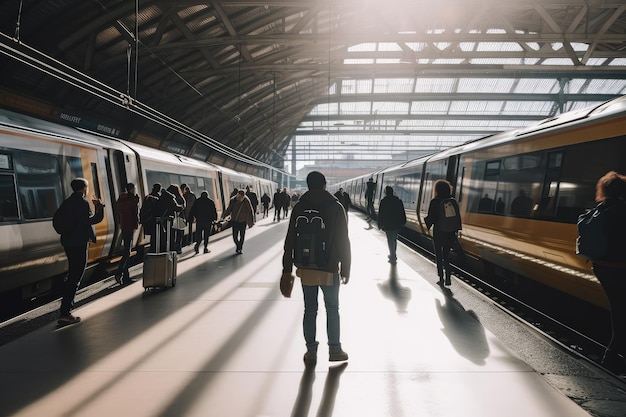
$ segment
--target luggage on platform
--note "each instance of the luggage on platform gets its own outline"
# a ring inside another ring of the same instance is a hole
[[[171,228],[170,219],[166,220],[166,246],[165,251],[161,252],[161,218],[157,219],[156,235],[150,237],[156,239],[156,243],[157,253],[148,253],[144,255],[143,274],[143,286],[145,290],[152,288],[168,288],[176,285],[177,263],[177,253],[174,251],[170,251],[170,232]]]

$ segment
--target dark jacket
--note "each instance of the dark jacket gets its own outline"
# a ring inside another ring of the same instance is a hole
[[[283,196],[282,192],[275,192],[273,198],[273,204],[275,208],[282,208],[283,206],[283,199],[282,201]]]
[[[351,204],[351,200],[349,196],[346,192],[340,193],[338,190],[334,195],[337,199],[342,205],[346,213],[347,213],[349,209]]]
[[[231,221],[243,223],[244,221],[251,228],[254,224],[254,215],[252,206],[249,199],[244,195],[244,197],[241,201],[237,201],[237,196],[231,198],[229,205],[225,212],[223,213],[222,218],[226,218],[229,214],[231,217]]]
[[[263,207],[268,207],[271,201],[269,195],[265,194],[261,197],[261,203],[265,206]]]
[[[378,227],[382,230],[399,230],[406,222],[406,215],[403,203],[396,195],[386,195],[380,202],[378,217]]]
[[[439,219],[441,208],[444,198],[435,197],[430,202],[427,216],[424,220],[428,229],[434,225],[433,232],[433,236],[440,237],[448,238],[452,239],[456,237],[456,232],[445,232],[440,230],[438,226],[439,224]],[[448,198],[453,198],[451,197],[445,197]]]
[[[207,196],[201,196],[200,198],[196,199],[191,209],[190,214],[190,218],[195,218],[197,223],[207,223],[209,224],[217,220],[217,214],[216,207],[212,199]]]
[[[159,198],[158,203],[156,207],[156,217],[173,217],[174,212],[181,212],[184,210],[184,206],[178,203],[176,197],[171,193],[166,190],[162,190],[161,194]]]
[[[119,220],[122,232],[131,232],[137,229],[139,224],[138,213],[139,195],[132,195],[123,191],[117,201],[117,208]]]
[[[606,206],[606,210],[608,230],[608,253],[602,260],[606,261],[617,262],[623,264],[626,259],[626,202],[620,199],[607,199],[604,203]]]
[[[92,213],[90,205],[81,192],[74,192],[67,200],[69,207],[69,211],[74,222],[72,227],[68,232],[61,234],[61,244],[66,247],[76,246],[80,246],[84,245],[90,241],[95,243],[96,239],[95,231],[92,226],[102,221],[104,217],[104,206],[96,204],[96,214]]]
[[[336,204],[327,204],[324,208],[324,216],[327,227],[330,231],[329,242],[329,254],[327,266],[323,270],[327,272],[335,273],[339,272],[341,276],[350,278],[351,260],[351,250],[345,213],[342,207],[332,194],[324,190],[310,190],[304,193],[298,202],[293,208],[284,245],[283,268],[283,273],[291,273],[293,266],[293,250],[296,238],[295,227],[295,219],[304,212],[306,208],[311,206],[320,207],[325,201],[332,200]]]
[[[259,202],[257,196],[255,192],[251,191],[247,191],[245,194],[249,199],[253,208],[255,208],[257,207]]]

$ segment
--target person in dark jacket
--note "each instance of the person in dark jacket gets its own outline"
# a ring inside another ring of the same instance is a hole
[[[184,207],[177,199],[175,195],[172,191],[176,192],[179,190],[177,185],[171,185],[166,189],[162,189],[156,209],[157,217],[159,218],[160,224],[161,235],[159,244],[161,248],[156,248],[157,252],[165,249],[167,238],[167,227],[170,227],[170,250],[176,250],[175,241],[176,236],[174,232],[171,228],[171,221],[175,213],[183,213]],[[178,193],[182,200],[182,195],[178,192]]]
[[[366,208],[366,212],[368,216],[365,221],[371,222],[374,218],[375,211],[374,208],[374,201],[376,189],[376,182],[374,182],[373,177],[370,177],[366,184],[366,188],[365,195],[367,203]]]
[[[183,195],[181,188],[176,184],[171,184],[167,189],[175,198],[178,205],[182,206],[182,211],[179,211],[180,215],[186,220],[185,215],[186,205],[186,201]],[[171,233],[171,248],[177,252],[177,254],[182,254],[183,241],[185,230],[176,229],[172,228]]]
[[[185,202],[185,210],[184,208],[185,219],[188,225],[188,236],[183,236],[186,231],[181,231],[181,241],[183,246],[190,244],[194,241],[193,238],[193,222],[190,213],[194,203],[197,199],[196,195],[187,184],[181,184],[180,188]]]
[[[139,220],[138,215],[139,196],[135,194],[135,184],[129,183],[125,186],[126,192],[121,193],[116,203],[117,207],[118,221],[121,228],[121,236],[123,248],[123,254],[115,276],[116,280],[120,285],[131,283],[129,272],[129,263],[131,251],[133,244],[134,231],[138,229]]]
[[[284,245],[283,268],[281,280],[291,277],[294,259],[293,255],[296,239],[296,220],[309,207],[323,207],[323,217],[326,224],[326,229],[330,231],[327,244],[328,250],[328,258],[325,266],[320,270],[298,268],[297,274],[301,279],[304,297],[304,311],[303,328],[307,351],[304,356],[305,364],[311,364],[317,361],[318,342],[316,338],[316,322],[318,307],[318,294],[320,287],[323,292],[327,319],[327,331],[330,361],[343,361],[348,359],[347,353],[343,351],[340,340],[339,297],[340,280],[344,285],[348,283],[350,277],[351,261],[351,250],[345,213],[342,207],[332,194],[326,191],[326,180],[323,174],[317,171],[311,171],[307,177],[308,191],[302,195],[298,202],[293,208]]]
[[[400,229],[406,222],[406,215],[404,206],[402,201],[395,195],[391,186],[385,186],[385,196],[380,203],[378,217],[378,227],[385,232],[387,239],[389,251],[388,261],[392,264],[397,263],[397,237]]]
[[[67,232],[62,233],[60,239],[65,251],[68,260],[69,270],[64,286],[58,322],[61,326],[79,322],[81,318],[70,314],[73,307],[75,295],[85,271],[87,260],[87,254],[89,242],[96,242],[95,232],[92,226],[102,221],[104,217],[104,205],[100,199],[93,197],[92,202],[95,208],[95,215],[92,211],[89,203],[85,197],[89,190],[89,182],[83,178],[76,178],[70,183],[73,193],[67,200],[69,217],[73,225]]]
[[[274,221],[278,220],[279,222],[281,218],[281,212],[283,208],[282,194],[279,188],[274,194],[273,199],[273,203],[275,211],[274,214]]]
[[[346,214],[346,218],[347,218],[347,214],[349,209],[351,205],[351,200],[348,194],[348,192],[347,194],[341,186],[339,189],[334,195],[341,204],[343,207]]]
[[[611,340],[607,347],[601,362],[604,367],[617,374],[626,374],[626,236],[626,176],[611,170],[598,180],[596,187],[596,201],[605,205],[605,209],[608,237],[608,252],[602,259],[594,260],[592,264],[594,273],[604,289],[609,301],[612,336]]]
[[[269,207],[271,200],[268,194],[266,193],[265,192],[261,198],[261,202],[263,207],[263,216],[264,218],[268,216],[269,214]]]
[[[190,218],[196,220],[196,242],[194,248],[195,253],[198,254],[200,245],[204,240],[204,254],[211,252],[208,248],[209,237],[211,233],[212,224],[217,220],[217,213],[214,201],[210,199],[207,191],[202,191],[200,198],[196,199],[190,211]]]
[[[157,218],[159,200],[162,187],[160,183],[155,183],[152,188],[151,192],[145,197],[140,210],[140,221],[142,225],[144,234],[151,235],[149,252],[156,253],[156,216]]]
[[[291,196],[287,193],[287,189],[283,187],[283,190],[281,194],[281,200],[284,212],[284,218],[287,218],[291,202]]]
[[[433,234],[433,244],[436,257],[437,268],[440,285],[451,285],[451,270],[449,260],[449,253],[452,247],[455,246],[457,237],[456,232],[442,231],[440,225],[440,209],[444,199],[451,198],[452,186],[447,180],[437,180],[434,185],[435,196],[430,202],[427,216],[424,220],[428,229],[434,225]],[[445,271],[445,283],[444,280],[444,269]]]

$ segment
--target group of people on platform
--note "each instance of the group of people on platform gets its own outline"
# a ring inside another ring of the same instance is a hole
[[[266,193],[259,199],[263,209],[263,217],[268,217],[270,201],[275,205],[274,221],[288,216],[289,208],[293,210],[284,244],[282,287],[283,280],[293,280],[292,270],[294,265],[293,250],[296,243],[295,221],[309,205],[318,207],[328,201],[325,218],[329,232],[328,238],[329,256],[321,269],[298,269],[297,274],[301,278],[304,297],[304,313],[303,326],[306,348],[304,360],[307,365],[317,361],[316,321],[318,306],[318,290],[323,292],[327,318],[329,357],[331,361],[347,361],[348,355],[341,347],[339,316],[339,283],[347,284],[350,278],[351,252],[347,224],[347,213],[351,204],[350,196],[341,188],[333,195],[326,191],[326,180],[322,172],[314,171],[307,176],[308,191],[301,195],[288,196],[286,189],[276,191],[272,201]],[[191,222],[196,222],[195,254],[203,244],[204,253],[209,253],[208,242],[212,227],[218,216],[214,202],[204,190],[198,199],[187,185],[170,184],[165,190],[158,182],[145,198],[139,211],[139,199],[134,184],[128,183],[116,202],[123,250],[116,277],[120,284],[131,282],[128,270],[134,231],[142,224],[146,235],[152,235],[150,251],[159,251],[155,236],[158,227],[166,235],[166,224],[160,220],[183,216],[189,226],[189,242],[183,242],[184,229],[174,228],[171,241],[178,254],[185,244],[191,243]],[[603,204],[607,214],[609,250],[604,258],[593,261],[593,271],[605,290],[609,301],[612,337],[602,360],[604,366],[616,373],[626,373],[626,253],[626,176],[611,171],[598,180],[596,187],[596,201]],[[87,199],[89,184],[85,178],[76,178],[71,183],[73,194],[63,203],[68,206],[73,225],[68,231],[61,233],[61,242],[67,255],[69,270],[65,283],[58,322],[60,326],[75,323],[81,319],[71,314],[74,298],[86,267],[88,244],[96,239],[93,226],[103,220],[105,206],[99,198],[93,198],[94,214]],[[433,241],[440,285],[450,285],[451,270],[448,253],[454,248],[462,252],[457,240],[457,230],[461,228],[459,219],[457,228],[444,227],[444,202],[453,200],[451,183],[439,179],[434,185],[434,192],[425,221],[428,228],[434,226]],[[242,254],[246,230],[255,224],[258,200],[255,194],[248,186],[246,190],[235,190],[221,219],[230,216],[236,254]],[[391,186],[386,186],[378,210],[378,227],[386,233],[389,252],[388,260],[393,266],[397,261],[397,235],[406,222],[405,208]],[[373,202],[376,186],[370,177],[366,190],[368,223],[374,218]]]

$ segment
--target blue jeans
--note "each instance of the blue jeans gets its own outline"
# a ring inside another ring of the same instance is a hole
[[[399,231],[397,230],[385,230],[385,232],[387,239],[389,251],[390,254],[389,257],[390,260],[396,260],[397,258],[396,252],[397,250],[397,238]]]
[[[304,307],[303,329],[307,350],[316,351],[318,344],[316,337],[316,321],[318,309],[318,289],[321,287],[324,297],[327,319],[327,329],[328,345],[330,349],[336,349],[341,348],[340,337],[339,302],[339,274],[333,274],[333,285],[329,286],[321,285],[307,286],[309,285],[302,285],[304,297]]]

